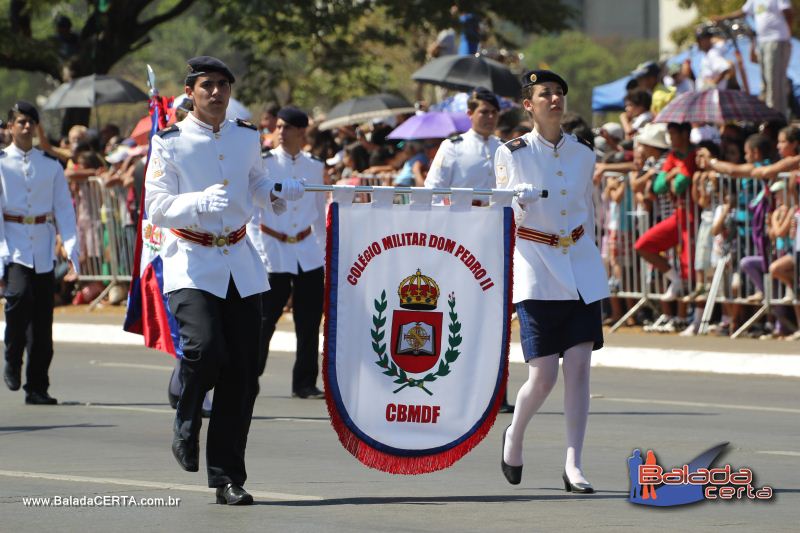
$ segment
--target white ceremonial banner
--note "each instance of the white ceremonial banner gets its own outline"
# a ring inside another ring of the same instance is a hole
[[[392,205],[391,192],[379,191],[373,204],[354,204],[334,198],[328,217],[324,377],[331,420],[345,448],[368,466],[393,473],[417,474],[449,467],[482,440],[492,425],[505,390],[510,332],[510,299],[514,227],[509,194],[489,207],[471,207],[472,193],[453,196],[451,206],[431,205],[431,191],[412,191],[410,205]]]

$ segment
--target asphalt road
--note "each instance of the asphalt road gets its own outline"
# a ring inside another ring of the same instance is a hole
[[[213,492],[207,488],[201,453],[201,472],[193,475],[180,470],[170,452],[172,413],[164,397],[172,360],[160,353],[139,348],[57,344],[50,392],[64,404],[54,407],[24,406],[23,393],[0,390],[0,531],[164,531],[168,530],[293,531],[633,531],[672,530],[797,531],[797,509],[800,504],[800,410],[797,379],[603,369],[593,369],[593,399],[584,461],[586,473],[599,493],[585,496],[566,495],[561,484],[564,426],[560,383],[529,428],[525,451],[526,461],[522,485],[509,486],[499,472],[500,434],[510,419],[502,414],[484,442],[450,469],[425,476],[394,476],[365,468],[342,448],[329,423],[324,401],[289,398],[290,353],[271,354],[248,443],[248,490],[256,494],[257,504],[249,508],[228,508],[214,504]],[[634,448],[655,449],[661,465],[678,465],[724,440],[732,444],[722,462],[754,469],[757,486],[770,485],[777,491],[772,502],[705,502],[687,507],[663,509],[644,508],[627,503],[628,483],[626,459]],[[79,497],[99,495],[181,499],[178,507],[30,507],[23,504],[23,497]],[[525,365],[514,364],[511,370],[511,389],[515,391],[525,378]]]

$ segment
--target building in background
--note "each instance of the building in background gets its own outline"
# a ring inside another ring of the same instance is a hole
[[[674,29],[691,24],[698,14],[695,9],[683,9],[678,4],[678,0],[564,0],[564,3],[576,9],[578,14],[574,27],[592,37],[602,38],[617,37],[625,39],[649,39],[658,40],[661,57],[675,52],[675,46],[669,35]]]

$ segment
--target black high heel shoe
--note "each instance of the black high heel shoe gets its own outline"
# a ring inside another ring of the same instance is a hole
[[[507,464],[504,460],[504,452],[506,433],[510,425],[503,431],[501,450],[501,469],[505,477],[509,483],[515,485],[520,484],[523,466],[512,466]]]
[[[566,492],[570,492],[584,494],[591,494],[595,492],[591,484],[587,483],[572,483],[569,479],[567,475],[566,470],[562,474],[562,479],[564,483],[564,487]]]

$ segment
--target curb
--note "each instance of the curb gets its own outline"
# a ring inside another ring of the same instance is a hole
[[[743,375],[765,375],[800,378],[800,355],[778,355],[762,353],[729,353],[704,351],[606,346],[592,355],[592,366],[602,368],[621,368],[638,370],[692,372]],[[53,338],[55,343],[76,343],[143,347],[142,336],[123,331],[119,325],[66,323],[56,321],[53,325]],[[271,348],[276,351],[294,352],[297,345],[294,332],[277,330],[271,342]],[[521,343],[512,341],[509,357],[512,363],[523,363]],[[0,328],[5,329],[5,322],[0,320]]]

